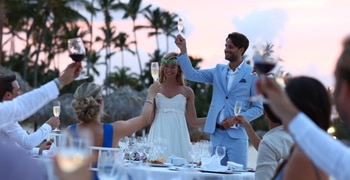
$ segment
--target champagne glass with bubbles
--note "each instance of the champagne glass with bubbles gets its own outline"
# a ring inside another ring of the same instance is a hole
[[[151,74],[153,78],[154,81],[158,81],[159,79],[159,66],[158,62],[152,62],[151,65]]]
[[[182,35],[182,32],[184,28],[184,23],[182,19],[183,18],[179,18],[177,25],[178,33]]]
[[[59,117],[60,115],[60,111],[61,107],[60,109],[61,105],[60,107],[60,101],[59,100],[55,100],[54,102],[53,100],[53,114],[55,117]],[[58,131],[60,130],[56,128],[52,131]]]
[[[234,111],[235,116],[238,116],[240,114],[242,106],[242,101],[239,101],[239,100],[235,102]],[[237,124],[235,124],[234,127],[237,127]]]
[[[60,113],[60,101],[56,100],[53,102],[53,114],[55,117],[59,117]]]
[[[86,53],[85,51],[85,47],[83,42],[81,38],[73,38],[68,40],[68,49],[69,55],[72,60],[76,62],[81,62],[84,58]],[[89,77],[84,74],[85,72],[86,71],[82,70],[80,75],[76,79],[76,80],[80,80],[88,78]]]

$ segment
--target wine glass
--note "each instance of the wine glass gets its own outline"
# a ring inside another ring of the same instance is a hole
[[[182,35],[182,32],[184,28],[184,24],[182,18],[179,18],[177,25],[178,33]]]
[[[159,66],[158,62],[152,62],[151,65],[151,74],[153,78],[154,82],[155,81],[159,80]]]
[[[84,165],[89,159],[90,161],[91,152],[90,148],[92,140],[92,137],[90,131],[85,129],[79,129],[79,131],[71,132],[73,131],[67,130],[62,133],[62,142],[58,148],[57,155],[57,160],[59,168],[64,172],[69,173],[74,171]]]
[[[226,155],[226,147],[222,146],[217,146],[215,150],[215,154],[218,158],[218,163],[221,164],[220,162],[222,158]]]
[[[190,149],[189,153],[191,157],[191,158],[192,163],[191,161],[192,166],[190,167],[194,168],[195,160],[195,158],[198,152],[197,144],[195,143],[191,143]]]
[[[84,44],[81,38],[71,38],[73,39],[68,39],[68,49],[69,55],[72,60],[76,62],[81,62],[84,58],[86,53],[85,50]],[[80,76],[75,79],[76,80],[80,80],[88,78],[88,75],[87,77],[82,69]]]
[[[277,63],[280,59],[275,53],[274,55],[274,45],[271,43],[267,43],[263,45],[259,43],[253,47],[254,49],[253,61],[254,63],[254,69],[258,74],[260,77],[265,78],[266,75],[275,67]],[[251,97],[251,101],[261,101],[266,102],[265,98],[260,94],[255,96]]]

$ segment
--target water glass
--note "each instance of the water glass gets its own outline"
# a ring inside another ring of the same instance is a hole
[[[123,176],[124,171],[126,170],[123,170],[123,162],[122,164],[123,158],[123,153],[122,149],[112,148],[108,149],[104,149],[99,151],[98,161],[97,166],[97,174],[100,180],[113,180],[118,179],[119,176]]]

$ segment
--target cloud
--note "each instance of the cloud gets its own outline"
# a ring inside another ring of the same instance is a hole
[[[279,8],[273,8],[275,9],[261,10],[254,10],[249,14],[248,14],[242,18],[236,16],[232,20],[237,32],[241,32],[247,36],[251,43],[255,43],[257,41],[264,41],[273,42],[277,40],[281,41],[279,43],[283,44],[282,32],[286,24],[287,20],[287,13],[283,9]]]

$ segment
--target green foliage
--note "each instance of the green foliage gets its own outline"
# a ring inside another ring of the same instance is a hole
[[[263,115],[258,118],[252,121],[251,120],[251,124],[254,130],[258,130],[267,131],[269,130],[268,126],[264,117],[264,115]]]
[[[350,141],[350,129],[346,126],[344,122],[339,119],[341,118],[338,118],[333,120],[333,124],[335,129],[335,134],[334,134],[337,138],[337,139]]]

